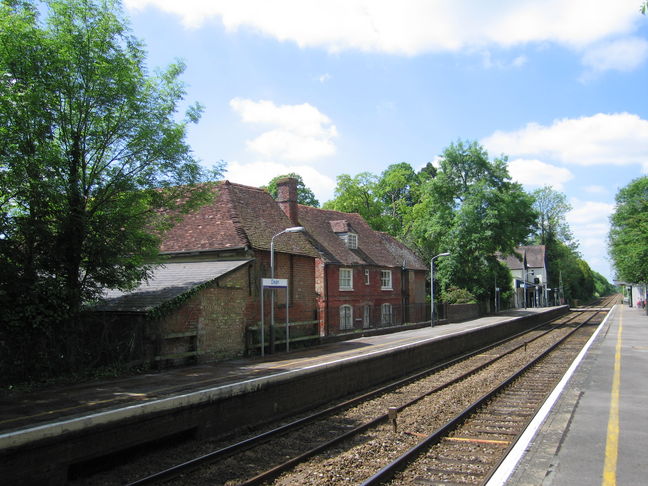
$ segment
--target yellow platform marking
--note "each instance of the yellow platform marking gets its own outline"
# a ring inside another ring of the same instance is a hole
[[[616,486],[616,475],[618,454],[619,432],[619,403],[621,372],[621,351],[623,320],[623,309],[620,315],[617,336],[613,379],[611,393],[610,408],[607,432],[607,439],[605,453],[605,459],[602,486]]]

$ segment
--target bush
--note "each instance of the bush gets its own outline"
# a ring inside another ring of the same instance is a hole
[[[471,304],[478,303],[476,299],[468,290],[455,287],[450,287],[443,295],[443,301],[449,304]]]

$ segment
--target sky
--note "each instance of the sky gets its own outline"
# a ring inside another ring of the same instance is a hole
[[[607,236],[616,193],[633,179],[648,174],[648,18],[640,13],[641,0],[430,0],[222,0],[122,0],[134,34],[145,43],[151,72],[181,58],[187,66],[184,76],[187,103],[200,102],[205,108],[200,124],[190,127],[188,141],[195,155],[207,168],[220,161],[227,163],[224,179],[253,186],[266,185],[274,176],[298,172],[321,203],[333,198],[337,175],[368,171],[379,176],[391,163],[408,162],[416,170],[437,159],[446,147],[459,140],[478,141],[492,158],[508,155],[509,173],[529,191],[548,185],[565,194],[572,207],[566,219],[580,245],[579,250],[591,267],[611,281],[615,276],[607,252]]]

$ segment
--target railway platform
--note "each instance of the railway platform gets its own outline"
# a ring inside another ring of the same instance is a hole
[[[154,441],[180,436],[207,436],[235,434],[238,429],[293,415],[379,384],[473,349],[488,345],[568,312],[567,306],[510,311],[469,321],[412,329],[320,345],[287,353],[192,366],[118,379],[35,391],[0,398],[0,462],[4,478],[12,484],[65,484],[76,465],[98,460]]]
[[[550,308],[513,309],[499,314],[467,321],[354,339],[305,348],[288,353],[280,352],[271,355],[174,368],[124,378],[66,386],[59,386],[33,392],[21,393],[0,398],[0,449],[6,444],[7,436],[13,433],[36,428],[43,431],[49,426],[102,414],[115,413],[121,410],[141,406],[180,395],[188,396],[205,390],[226,387],[250,389],[256,381],[265,380],[306,369],[331,366],[346,360],[351,360],[430,340],[444,339],[448,336],[495,324],[520,317],[546,312]]]
[[[616,305],[591,341],[589,348],[572,367],[572,374],[564,379],[506,460],[488,484],[494,485],[521,486],[602,485],[606,486],[646,484],[648,473],[648,414],[646,406],[648,402],[648,319],[644,309],[631,308],[626,305]]]

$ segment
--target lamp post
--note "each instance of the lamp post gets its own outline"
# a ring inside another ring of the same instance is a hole
[[[431,260],[431,265],[430,263],[431,269],[431,307],[431,328],[434,324],[434,262],[437,258],[450,255],[448,251],[434,256]]]
[[[301,226],[296,226],[287,228],[271,237],[270,256],[271,278],[274,279],[274,239],[279,236],[285,233],[292,233],[303,232],[304,228]],[[275,292],[272,288],[271,297],[271,311],[270,334],[269,339],[270,343],[270,352],[274,353],[275,349],[274,330],[274,312],[275,304],[274,300]],[[288,335],[285,336],[288,343]],[[288,308],[286,308],[286,313],[288,313]]]

